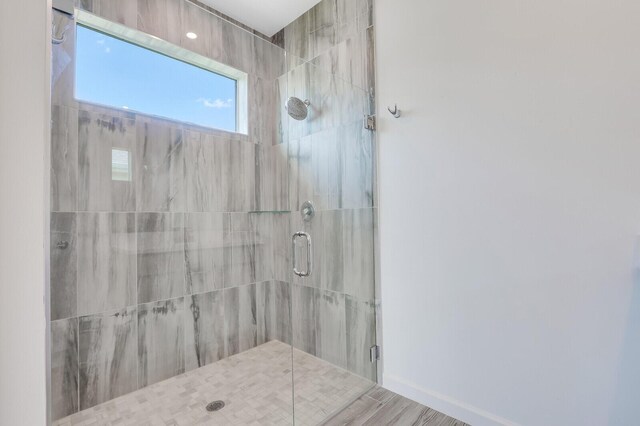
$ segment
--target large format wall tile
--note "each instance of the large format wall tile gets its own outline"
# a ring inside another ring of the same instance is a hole
[[[337,9],[335,0],[322,1],[307,12],[308,16],[309,46],[309,52],[311,57],[315,57],[332,47],[336,42],[337,18]]]
[[[277,340],[289,344],[291,343],[291,286],[289,283],[277,281],[268,281],[256,284],[257,312],[257,343],[260,344],[273,340]]]
[[[78,163],[78,111],[73,108],[53,105],[52,110],[52,134],[51,157],[51,211],[77,211],[77,185]]]
[[[312,59],[312,63],[319,68],[325,71],[333,73],[340,78],[364,91],[368,91],[372,89],[368,74],[368,69],[373,51],[374,47],[372,38],[368,28],[362,28],[360,20],[353,20],[355,21],[339,24],[336,36],[336,44]]]
[[[325,290],[315,289],[316,307],[316,346],[317,356],[340,367],[347,368],[346,328],[345,307],[345,298],[344,294],[334,292]]]
[[[291,208],[295,210],[306,200],[312,200],[318,210],[323,210],[340,208],[343,188],[342,181],[343,157],[340,153],[344,150],[339,135],[339,128],[330,128],[294,141],[290,143],[289,152],[291,168],[290,172],[291,190],[290,196],[292,204]]]
[[[343,220],[345,212],[341,210],[333,210],[321,212],[321,232],[323,241],[321,262],[318,266],[321,270],[320,288],[340,292],[344,292],[344,252],[343,239],[344,235]]]
[[[136,352],[137,348],[136,335],[136,308],[132,307],[114,312],[80,317],[79,324],[79,354],[80,376],[80,410],[86,409],[137,389],[138,385],[136,374]]]
[[[180,213],[138,213],[137,218],[137,289],[138,304],[178,297],[184,295],[185,290],[184,245],[184,215]]]
[[[230,233],[225,244],[228,248],[224,274],[225,278],[225,287],[233,287],[257,282],[256,281],[256,269],[257,265],[256,260],[256,222],[249,213],[232,213],[228,215],[230,225],[229,226]]]
[[[79,111],[78,136],[78,209],[82,211],[135,211],[136,195],[134,181],[135,150],[136,130],[133,115],[124,114],[118,115],[110,115],[84,110]]]
[[[250,119],[248,125],[249,136],[251,140],[261,145],[270,146],[274,144],[276,123],[277,100],[276,96],[277,94],[275,80],[268,80],[250,75],[248,92],[249,114]]]
[[[310,116],[310,128],[311,134],[336,127],[340,125],[360,121],[364,114],[368,112],[368,98],[366,92],[332,73],[323,70],[307,62],[304,66],[309,74],[309,97],[315,105]]]
[[[158,120],[137,120],[137,131],[136,158],[139,164],[135,168],[135,180],[137,199],[137,211],[148,212],[175,211],[184,211],[186,194],[184,168],[184,153],[182,135],[182,130],[168,125]]]
[[[226,53],[226,59],[229,65],[246,73],[253,74],[255,69],[254,48],[254,41],[255,37],[250,33],[239,28],[232,24],[227,22],[222,22],[223,30],[221,42],[224,47]]]
[[[368,16],[371,12],[373,7],[373,0],[336,0],[336,22],[339,24],[343,24],[352,22],[364,15]]]
[[[213,39],[211,29],[212,25],[212,21],[217,23],[219,19],[207,11],[189,1],[180,1],[180,10],[181,28],[185,29],[198,35],[197,39],[191,39],[186,36],[187,31],[181,31],[180,36],[179,45],[190,51],[200,54],[206,57],[212,57],[213,50],[212,45],[219,44],[219,39]]]
[[[141,388],[185,372],[184,343],[184,298],[170,300],[146,304],[138,306],[138,382]]]
[[[265,80],[272,84],[275,79],[285,73],[286,69],[285,56],[285,51],[271,42],[258,37],[253,37],[253,45],[254,51],[252,57],[255,64],[253,71],[256,76]],[[271,129],[275,125],[275,121],[269,121],[264,124]]]
[[[290,238],[288,230],[288,213],[280,213],[263,212],[259,213],[250,213],[249,217],[251,229],[254,237],[254,247],[255,282],[260,282],[270,280],[274,278],[276,274],[286,277],[284,271],[287,253],[287,248],[290,243]]]
[[[289,199],[290,197],[289,209],[293,211],[298,211],[303,203],[308,200],[312,200],[317,209],[325,209],[327,203],[319,197],[316,191],[317,185],[317,172],[314,172],[312,150],[312,138],[309,136],[292,140],[288,143],[289,171]]]
[[[343,262],[345,293],[364,301],[373,301],[375,297],[374,240],[374,214],[373,209],[344,210],[343,235]]]
[[[222,42],[227,36],[229,32],[234,31],[234,25],[225,20],[216,16],[211,16],[210,19],[211,24],[208,33],[210,35],[212,42],[210,46],[210,50],[209,57],[212,59],[225,64],[230,64],[230,59],[228,58],[234,54],[230,52],[227,44]],[[215,42],[216,39],[219,42]]]
[[[288,150],[286,145],[280,144],[281,145],[268,146],[256,145],[255,178],[256,210],[261,211],[282,211],[289,210],[289,188],[288,181],[289,177],[288,168]]]
[[[50,307],[52,320],[74,317],[77,313],[77,262],[76,213],[51,213],[50,262],[50,290],[51,300]]]
[[[256,183],[256,173],[255,144],[248,142],[239,141],[235,142],[232,141],[229,148],[229,155],[225,158],[230,168],[229,178],[226,183],[227,195],[227,211],[241,212],[252,211],[256,209],[256,199],[255,195]]]
[[[230,143],[228,139],[219,138],[203,133],[191,131],[185,131],[184,137],[185,141],[186,205],[187,211],[194,212],[229,211],[228,190],[228,183],[231,178],[230,173]]]
[[[311,135],[311,145],[312,165],[314,180],[313,190],[314,198],[320,202],[320,209],[333,209],[341,207],[339,201],[341,197],[342,189],[342,170],[343,164],[342,157],[338,154],[342,151],[341,141],[338,135],[339,129],[335,128],[329,128]]]
[[[291,225],[291,213],[285,212],[271,214],[271,250],[273,254],[273,269],[272,278],[277,281],[292,282],[291,241],[292,234]]]
[[[316,313],[317,309],[316,304],[315,289],[308,287],[296,285],[292,285],[291,293],[292,295],[292,334],[294,347],[315,356],[317,353],[316,330]]]
[[[225,331],[223,290],[185,297],[186,308],[185,313],[185,370],[191,370],[215,362],[225,357]]]
[[[256,285],[252,284],[239,287],[224,289],[224,308],[226,343],[226,356],[231,356],[257,346],[257,327],[256,304]]]
[[[78,315],[86,315],[121,308],[135,304],[136,256],[135,214],[131,213],[78,213],[76,218],[78,237],[77,245],[78,265],[77,285],[78,289]]]
[[[310,59],[309,44],[309,31],[308,12],[297,19],[285,27],[285,49],[287,53],[287,64],[289,69],[292,69],[295,65],[299,64],[299,59],[306,60]]]
[[[186,213],[185,218],[184,238],[185,274],[185,286],[186,294],[196,294],[224,288],[224,271],[225,251],[224,242],[228,237],[229,232],[227,215],[223,213]]]
[[[313,200],[319,210],[346,208],[361,208],[373,206],[374,145],[373,140],[374,134],[363,128],[361,121],[324,130],[291,142],[289,146],[290,168],[289,177],[291,184],[290,194],[291,208],[295,210],[306,200]]]
[[[291,245],[290,216],[289,212],[256,212],[254,213],[233,213],[229,215],[231,224],[230,229],[231,233],[227,241],[230,246],[225,264],[227,268],[225,275],[225,287],[231,287],[276,279],[283,281],[289,281],[291,277],[290,247]]]
[[[340,195],[339,204],[340,208],[348,209],[374,207],[374,190],[375,158],[374,134],[370,131],[363,128],[361,123],[356,122],[355,124],[345,125],[338,128],[337,141],[341,157],[340,182]]]
[[[157,37],[174,44],[179,45],[182,31],[180,27],[182,22],[180,18],[181,10],[180,4],[183,0],[137,0],[137,25],[137,29],[146,33]],[[128,0],[134,4],[135,0]]]
[[[370,348],[376,344],[376,328],[375,307],[374,302],[366,301],[360,301],[348,295],[345,298],[346,322],[347,364],[348,370],[375,382],[376,374],[376,364],[370,362]]]
[[[278,281],[272,281],[269,303],[265,305],[268,309],[272,309],[272,321],[271,326],[266,329],[267,333],[266,335],[268,340],[275,339],[288,344],[292,344],[291,311],[291,284],[286,282]]]
[[[56,420],[74,413],[78,411],[78,344],[78,318],[72,318],[51,322],[51,377],[50,381],[51,387],[51,410],[52,420]]]
[[[254,257],[255,271],[254,282],[261,282],[269,280],[273,278],[273,235],[274,231],[272,226],[273,222],[272,214],[268,213],[251,213],[249,217],[254,238]]]
[[[270,333],[266,329],[270,329],[273,323],[272,317],[273,319],[271,304],[272,306],[272,288],[271,281],[264,281],[266,282],[256,283],[256,341],[257,345],[261,345],[269,341],[267,337]]]
[[[120,23],[131,28],[135,28],[137,19],[137,2],[133,0],[76,0],[76,6],[82,9],[111,21]]]

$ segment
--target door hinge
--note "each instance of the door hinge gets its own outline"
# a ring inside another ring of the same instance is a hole
[[[376,129],[376,120],[375,115],[365,115],[364,118],[364,127],[365,129],[375,131]]]
[[[370,348],[370,359],[371,363],[373,363],[380,360],[381,353],[381,349],[379,345],[375,345]]]

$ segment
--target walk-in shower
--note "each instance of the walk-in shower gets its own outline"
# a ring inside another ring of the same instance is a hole
[[[49,388],[52,424],[174,422],[180,424],[318,424],[368,390],[377,380],[375,265],[375,132],[364,128],[361,117],[375,115],[372,2],[357,2],[358,7],[337,8],[332,0],[324,0],[273,37],[263,35],[198,2],[185,0],[77,1],[73,9],[54,14],[52,89],[50,300],[51,370]]]

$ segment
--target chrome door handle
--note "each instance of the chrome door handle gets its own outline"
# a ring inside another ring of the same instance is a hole
[[[293,234],[292,239],[293,263],[293,272],[298,276],[303,277],[307,277],[311,275],[313,265],[312,260],[312,243],[311,238],[309,234],[305,232],[297,232]],[[306,239],[307,243],[307,267],[306,271],[300,271],[297,269],[296,240],[298,237],[302,237]]]

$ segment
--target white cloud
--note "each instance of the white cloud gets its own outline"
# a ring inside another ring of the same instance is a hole
[[[106,40],[104,39],[100,39],[96,41],[96,43],[102,50],[103,48],[104,53],[108,53],[107,54],[111,52],[111,48],[107,46],[106,45]]]
[[[224,109],[233,107],[233,99],[229,99],[225,100],[219,99],[212,100],[208,98],[200,98],[195,101],[200,103],[207,108]]]

